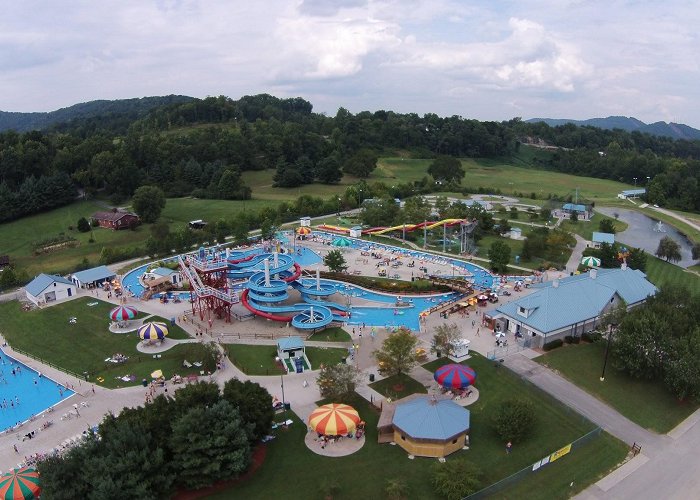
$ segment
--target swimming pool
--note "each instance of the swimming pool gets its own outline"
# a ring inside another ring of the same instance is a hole
[[[40,376],[37,372],[9,356],[0,348],[0,411],[0,431],[4,431],[20,422],[25,422],[33,415],[37,415],[74,394],[71,390],[44,376]]]

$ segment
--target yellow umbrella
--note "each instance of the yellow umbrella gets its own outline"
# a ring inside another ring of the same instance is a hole
[[[151,373],[151,377],[155,379],[162,378],[163,378],[163,374],[162,370],[159,369]]]
[[[327,404],[321,406],[312,412],[309,417],[309,426],[316,432],[326,435],[345,435],[355,431],[357,423],[360,423],[360,417],[356,410],[350,406],[345,404]]]
[[[311,234],[312,230],[308,227],[299,227],[297,230],[297,234],[302,235],[307,235]]]

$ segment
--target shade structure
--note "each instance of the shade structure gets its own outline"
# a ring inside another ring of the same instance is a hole
[[[168,329],[165,323],[157,322],[149,322],[139,327],[138,332],[139,337],[144,340],[153,340],[162,339],[168,335]]]
[[[138,313],[137,309],[133,307],[129,306],[121,306],[121,305],[111,310],[109,314],[110,319],[114,321],[122,321],[134,319]]]
[[[473,384],[476,378],[476,374],[475,370],[467,366],[459,364],[448,364],[437,369],[434,374],[434,378],[441,386],[448,388],[460,389]]]
[[[356,425],[360,422],[360,418],[356,410],[349,405],[332,403],[321,406],[312,412],[309,417],[309,426],[316,432],[326,435],[346,435],[355,431]]]
[[[296,232],[300,235],[307,235],[311,234],[312,230],[308,227],[299,227]]]
[[[163,377],[163,373],[162,370],[158,369],[151,373],[151,377],[155,379],[158,379]]]
[[[5,474],[0,477],[0,499],[5,500],[19,500],[24,499],[28,500],[36,498],[39,494],[41,489],[39,475],[35,468],[28,467],[24,467]]]
[[[591,256],[582,257],[581,264],[588,267],[599,267],[601,264],[601,260],[598,258]]]
[[[338,247],[348,247],[352,245],[352,243],[349,239],[342,237],[340,237],[333,240],[332,245]]]

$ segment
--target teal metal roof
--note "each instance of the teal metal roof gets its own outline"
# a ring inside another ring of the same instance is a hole
[[[592,242],[600,243],[615,244],[615,236],[613,233],[593,232],[592,235]]]
[[[177,271],[167,268],[163,267],[159,267],[149,272],[152,274],[155,274],[160,276],[167,277],[171,276],[172,274],[177,272]]]
[[[112,271],[106,266],[102,265],[97,267],[74,273],[73,277],[78,280],[82,283],[91,283],[108,279],[110,279],[116,276],[116,273]]]
[[[507,315],[516,321],[542,333],[549,333],[577,323],[581,323],[600,315],[606,304],[617,294],[629,305],[639,302],[656,293],[656,287],[646,280],[646,276],[639,270],[625,269],[601,269],[596,271],[596,279],[592,278],[590,272],[562,279],[556,288],[551,281],[533,286],[541,289],[527,296],[499,307],[497,312]],[[519,307],[526,309],[527,317],[519,313]]]
[[[566,210],[578,212],[585,212],[586,210],[586,206],[581,204],[580,204],[567,203],[563,205],[563,209]]]
[[[282,338],[277,341],[277,346],[279,350],[293,350],[300,349],[304,348],[304,342],[300,337],[296,336],[292,336],[290,337],[286,337]]]
[[[449,399],[436,400],[427,396],[413,399],[404,403],[399,403],[396,407],[392,422],[402,432],[414,438],[421,439],[448,440],[470,429],[470,412]]]
[[[25,290],[32,296],[36,297],[48,287],[55,282],[75,286],[72,282],[65,278],[55,275],[49,275],[42,273],[25,286]]]

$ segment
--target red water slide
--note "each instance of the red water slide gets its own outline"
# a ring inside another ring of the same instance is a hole
[[[293,316],[280,316],[261,311],[251,306],[247,299],[248,294],[249,290],[245,289],[242,293],[240,299],[241,304],[252,313],[258,316],[275,321],[284,322],[291,322]]]

